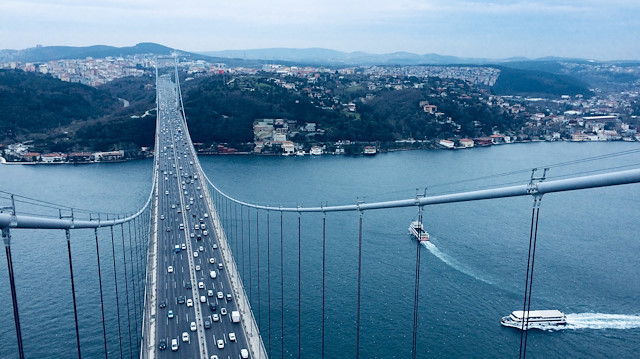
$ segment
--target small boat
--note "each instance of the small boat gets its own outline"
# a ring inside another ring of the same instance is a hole
[[[409,230],[412,235],[416,237],[420,242],[425,241],[429,241],[429,235],[423,228],[423,224],[419,221],[412,221],[410,227],[409,225]]]
[[[538,329],[550,329],[553,327],[562,326],[566,325],[566,315],[562,312],[558,310],[534,310],[526,312],[518,311],[514,311],[508,316],[502,317],[501,324],[504,326],[512,327],[525,330],[533,328]]]

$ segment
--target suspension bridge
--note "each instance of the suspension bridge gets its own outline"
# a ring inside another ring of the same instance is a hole
[[[2,192],[9,205],[0,208],[0,225],[5,246],[18,350],[17,357],[25,358],[16,280],[11,251],[11,233],[20,230],[63,230],[66,239],[75,328],[75,350],[79,359],[83,354],[73,267],[73,244],[76,233],[91,231],[97,255],[104,357],[155,358],[169,357],[210,358],[268,358],[271,350],[279,346],[279,352],[284,358],[285,330],[284,287],[290,284],[298,289],[297,321],[298,352],[288,353],[293,357],[304,357],[300,343],[304,335],[320,335],[320,345],[317,356],[325,357],[325,336],[332,323],[326,321],[326,214],[334,212],[352,212],[358,214],[358,235],[352,240],[358,244],[356,289],[355,358],[360,357],[361,339],[361,320],[363,212],[375,210],[414,207],[421,213],[425,206],[441,204],[523,196],[533,199],[523,310],[530,310],[540,201],[545,194],[635,183],[640,182],[640,168],[557,180],[547,180],[543,170],[533,172],[529,181],[521,184],[489,189],[432,196],[420,195],[411,198],[380,202],[310,207],[267,206],[238,200],[218,188],[202,170],[187,127],[176,58],[159,58],[156,70],[157,118],[151,190],[144,205],[135,213],[104,213],[63,206],[16,194]],[[304,333],[301,322],[301,274],[303,270],[301,257],[302,217],[306,212],[322,215],[321,307],[313,309],[322,313],[319,333]],[[411,351],[413,358],[417,356],[419,344],[420,244],[416,248],[416,262]],[[298,236],[297,253],[285,258],[283,216],[286,212],[297,216],[297,226],[285,230]],[[108,268],[113,275],[116,315],[115,323],[105,316],[106,294],[102,289],[112,282],[101,274]],[[297,278],[284,278],[285,262],[297,266]],[[526,356],[527,331],[522,331],[520,357]],[[48,209],[48,215],[32,214],[26,209],[32,206]],[[117,327],[117,343],[107,341],[107,330]],[[252,304],[259,307],[268,302],[267,318],[262,317],[262,311],[252,309]],[[272,313],[279,312],[281,328],[273,328]],[[266,240],[267,258],[260,259],[260,243]],[[112,262],[101,263],[100,258],[110,249]],[[279,250],[272,259],[272,241]],[[272,291],[272,280],[281,284]],[[276,263],[280,272],[270,273]],[[273,303],[278,289],[280,302]]]

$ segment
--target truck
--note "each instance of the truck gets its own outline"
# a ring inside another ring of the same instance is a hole
[[[181,251],[180,245],[175,244],[177,245],[174,246],[174,250],[176,253]]]
[[[240,316],[239,311],[232,311],[231,314],[231,316],[233,323],[239,323],[240,321]]]

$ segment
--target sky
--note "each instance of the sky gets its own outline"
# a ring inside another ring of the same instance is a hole
[[[378,54],[403,51],[421,54],[434,53],[453,56],[497,59],[521,56],[531,58],[551,56],[583,58],[601,60],[640,60],[640,0],[313,0],[183,0],[177,1],[155,0],[1,0],[0,5],[0,49],[22,49],[42,45],[87,46],[91,45],[132,46],[140,42],[153,42],[185,51],[237,50],[281,47],[290,48],[320,47],[348,52],[359,51]]]

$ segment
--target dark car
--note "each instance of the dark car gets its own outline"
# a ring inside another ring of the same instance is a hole
[[[167,346],[166,339],[160,339],[159,345],[159,349],[161,350],[165,350]]]
[[[184,304],[185,302],[185,296],[178,296],[178,303],[180,304]]]
[[[204,323],[204,328],[206,329],[210,329],[211,325],[210,321],[209,320],[205,320]]]
[[[167,301],[164,300],[160,301],[159,307],[161,308],[165,308],[166,306],[166,302]]]
[[[212,302],[211,303],[210,301],[209,306],[211,310],[212,311],[216,311],[217,307],[216,309],[216,304]]]
[[[187,281],[185,285],[186,290],[187,289],[191,289],[192,287],[191,282],[189,281]]]

